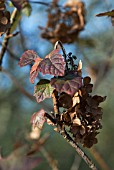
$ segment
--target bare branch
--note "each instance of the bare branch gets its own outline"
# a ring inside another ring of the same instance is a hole
[[[0,55],[0,67],[2,65],[2,61],[7,48],[8,42],[10,38],[9,34],[10,35],[11,26],[6,32],[2,45],[2,47]],[[11,19],[11,25],[12,25],[15,19],[17,12],[17,10],[16,7],[12,13],[10,21]]]
[[[87,164],[92,170],[98,170],[95,165],[94,165],[92,161],[84,152],[75,142],[65,130],[66,129],[63,129],[59,132],[63,137],[76,151]]]
[[[54,107],[54,111],[55,115],[59,114],[59,109],[57,101],[58,93],[55,89],[52,94],[53,103]]]

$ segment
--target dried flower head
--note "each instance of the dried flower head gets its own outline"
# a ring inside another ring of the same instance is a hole
[[[83,2],[79,1],[75,1],[75,4],[74,1],[70,0],[64,4],[64,7],[60,7],[57,2],[58,1],[54,1],[50,6],[47,11],[48,13],[48,20],[47,24],[45,28],[41,27],[39,27],[42,31],[41,35],[43,39],[44,38],[49,40],[53,43],[54,43],[58,40],[60,40],[64,43],[71,43],[75,41],[79,33],[79,32],[83,30],[85,25],[85,6]]]

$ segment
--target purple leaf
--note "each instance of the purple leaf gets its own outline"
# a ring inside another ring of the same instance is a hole
[[[63,76],[64,74],[65,68],[65,64],[64,59],[61,54],[57,53],[59,52],[59,49],[56,49],[54,50],[49,54],[44,58],[46,59],[43,59],[40,63],[38,67],[39,71],[43,73],[44,74],[50,74],[56,76]]]
[[[52,87],[53,87],[60,93],[64,92],[72,96],[77,92],[82,85],[82,78],[78,76],[78,77],[74,74],[69,74],[62,78],[53,78],[51,79],[51,83]]]
[[[29,51],[25,51],[20,59],[19,64],[21,67],[25,66],[32,63],[32,62],[36,60],[36,58],[38,58],[40,57],[36,54],[37,53],[32,50],[27,50]]]

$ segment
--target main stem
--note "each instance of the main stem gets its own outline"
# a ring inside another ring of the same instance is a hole
[[[88,165],[92,170],[98,170],[94,164],[91,160],[84,152],[75,142],[66,131],[65,129],[61,131],[60,130],[60,134],[63,136],[64,140],[65,138],[66,140],[77,152]]]
[[[56,120],[57,117],[56,116],[54,120],[51,116],[52,115],[48,115],[46,112],[46,117],[50,119],[55,125],[59,127],[58,130],[58,131],[69,144],[73,147],[82,158],[92,170],[97,170],[96,166],[94,164],[84,152],[76,143],[66,131],[64,126],[61,126],[60,122],[57,118]],[[54,108],[54,112],[58,114],[59,114],[59,107],[57,101],[56,93],[55,92],[57,91],[54,91],[52,95],[53,102]]]
[[[66,70],[68,70],[67,55],[66,52],[63,46],[61,41],[60,40],[56,42],[54,48],[55,49],[59,48],[58,47],[59,44],[62,50],[65,61],[66,65]]]

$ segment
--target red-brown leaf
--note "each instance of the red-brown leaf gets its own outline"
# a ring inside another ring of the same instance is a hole
[[[43,126],[45,121],[46,121],[45,114],[45,113],[44,109],[40,109],[39,111],[34,113],[32,116],[30,121],[31,123],[34,127],[38,127],[38,128],[42,129]]]
[[[37,54],[35,54],[37,53],[32,50],[27,50],[29,51],[25,51],[20,59],[19,64],[21,67],[25,66],[32,63],[34,61],[35,61],[36,58],[39,58]]]
[[[65,64],[64,59],[60,53],[59,55],[59,49],[56,49],[54,50],[49,54],[45,57],[45,59],[41,61],[38,67],[39,71],[43,73],[44,74],[50,74],[56,76],[63,76],[64,74],[65,68]]]

